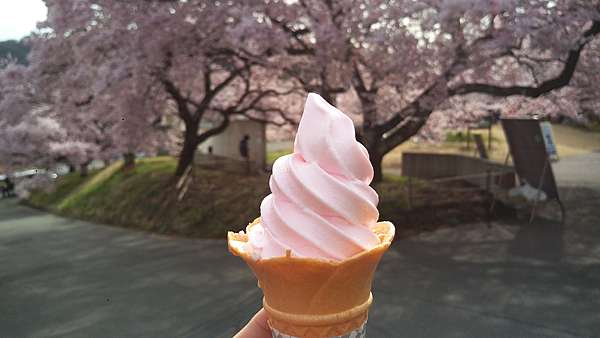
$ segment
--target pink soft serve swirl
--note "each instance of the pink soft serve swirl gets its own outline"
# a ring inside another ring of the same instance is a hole
[[[378,195],[369,185],[373,177],[373,170],[366,150],[355,138],[354,125],[350,118],[316,94],[310,93],[307,98],[295,141],[293,154],[282,156],[275,161],[269,184],[272,192],[261,203],[261,222],[249,230],[248,250],[257,258],[268,258],[286,255],[288,249],[293,256],[341,260],[377,245],[380,241],[370,229],[377,221],[379,215],[377,209]]]

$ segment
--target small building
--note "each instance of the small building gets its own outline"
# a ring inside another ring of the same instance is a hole
[[[209,154],[209,148],[213,149],[211,154],[241,161],[244,160],[240,154],[239,147],[240,142],[246,134],[250,137],[248,145],[249,151],[249,158],[253,169],[260,171],[264,170],[266,165],[266,127],[265,123],[244,119],[237,119],[231,121],[225,131],[217,135],[210,138],[206,141],[199,145],[199,151],[203,154]]]

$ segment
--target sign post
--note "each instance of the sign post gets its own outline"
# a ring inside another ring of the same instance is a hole
[[[564,223],[565,215],[565,211],[562,203],[560,200],[558,190],[550,161],[550,153],[548,150],[548,144],[551,144],[555,154],[556,148],[552,139],[551,133],[544,133],[543,128],[538,120],[532,119],[501,119],[502,126],[505,133],[509,148],[509,152],[513,159],[514,166],[520,181],[522,184],[526,183],[538,190],[533,206],[530,218],[530,222],[533,220],[542,190],[550,200],[555,199],[558,203],[561,209],[562,220]],[[548,139],[552,143],[547,143],[545,135],[550,135]]]

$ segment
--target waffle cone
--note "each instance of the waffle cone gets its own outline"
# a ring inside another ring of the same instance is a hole
[[[257,260],[244,250],[244,243],[248,241],[247,233],[228,232],[228,241],[229,249],[234,255],[239,256],[250,266],[257,278],[264,295],[263,305],[269,316],[269,324],[281,333],[298,337],[329,337],[343,335],[360,327],[366,321],[369,307],[372,301],[371,288],[374,273],[380,259],[391,243],[394,235],[394,226],[388,222],[379,222],[371,229],[381,241],[379,245],[342,261],[288,256]],[[247,227],[247,231],[260,220],[257,219]]]

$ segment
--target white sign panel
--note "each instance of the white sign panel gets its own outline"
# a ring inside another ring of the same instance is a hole
[[[553,138],[552,127],[553,126],[549,123],[551,122],[543,121],[545,122],[540,122],[540,126],[544,141],[546,150],[550,158],[557,159],[558,155],[556,145]]]

